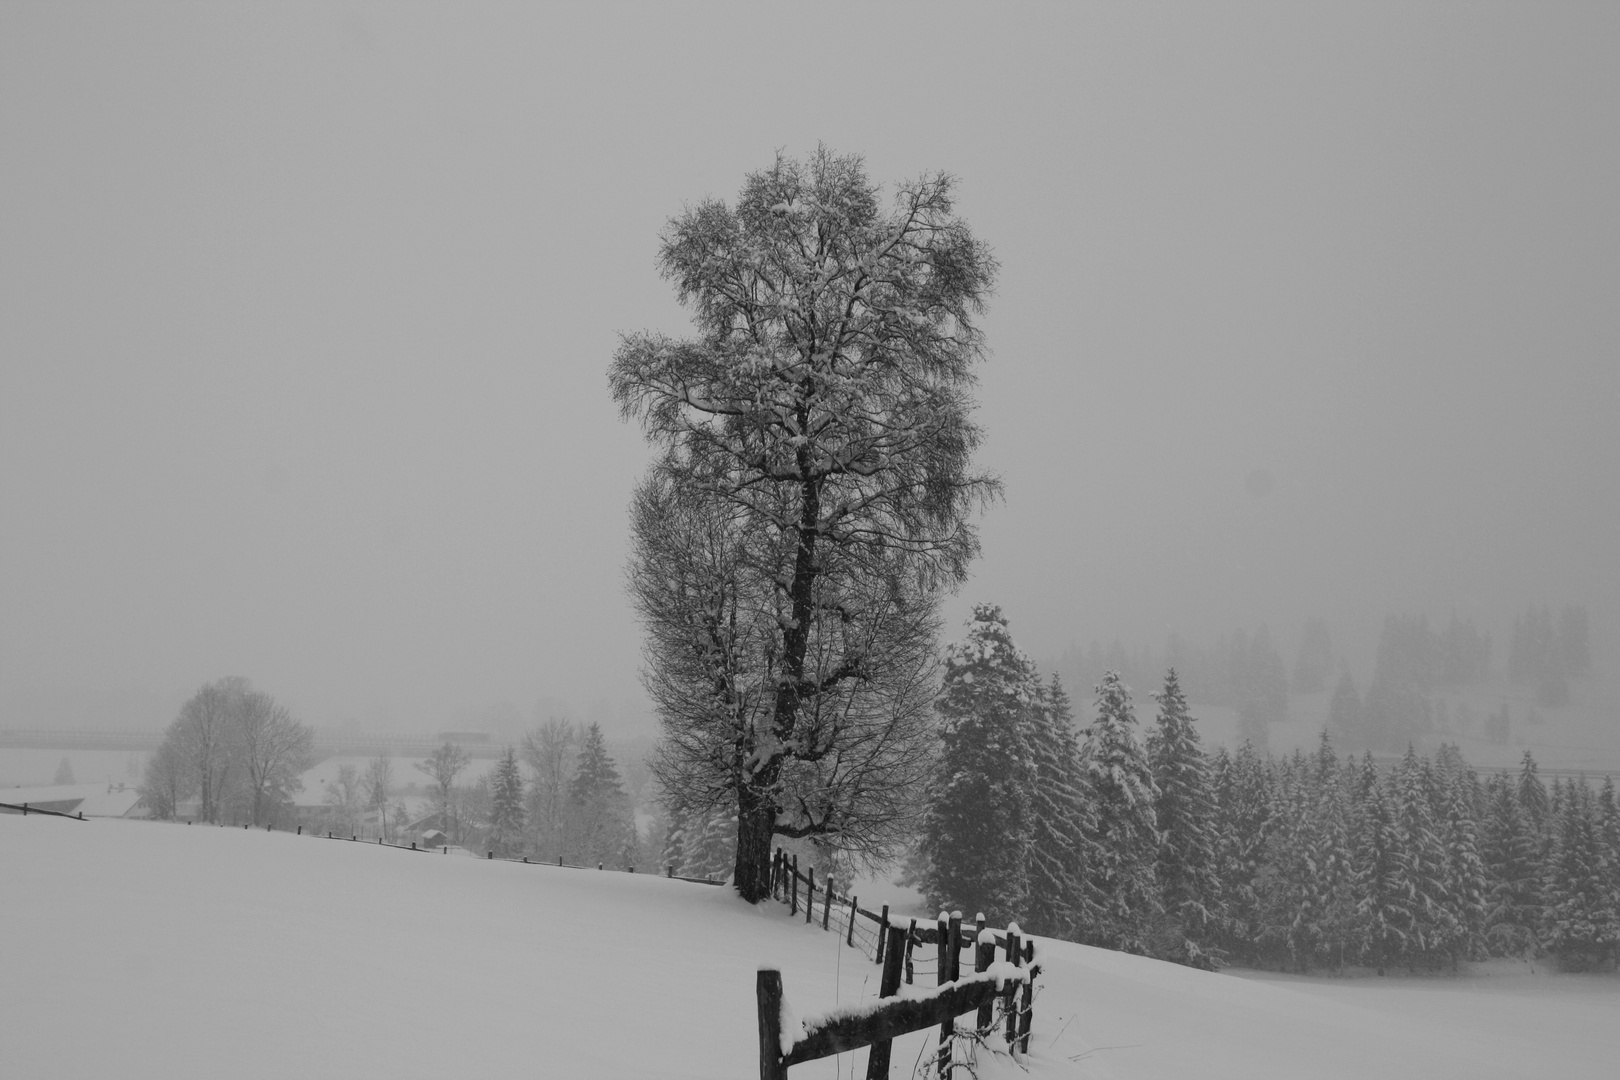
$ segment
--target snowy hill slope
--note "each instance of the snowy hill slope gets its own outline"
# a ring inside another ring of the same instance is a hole
[[[723,889],[639,876],[444,857],[274,833],[110,820],[83,822],[0,814],[0,1077],[16,1080],[106,1077],[205,1078],[525,1076],[529,1077],[757,1077],[754,972],[762,961],[782,967],[789,1004],[801,1015],[874,994],[878,969],[836,938],[788,917],[779,904],[752,910]],[[1557,995],[1556,1017],[1525,996],[1479,995],[1479,1008],[1395,1013],[1272,983],[1204,973],[1064,943],[1041,943],[1046,985],[1036,1003],[1032,1072],[1037,1077],[1508,1077],[1604,1075],[1620,1004],[1616,980],[1592,981],[1592,993]],[[864,1051],[793,1068],[794,1080],[864,1073]],[[896,1043],[894,1076],[908,1075],[929,1031]],[[983,1076],[1024,1075],[1004,1063]]]

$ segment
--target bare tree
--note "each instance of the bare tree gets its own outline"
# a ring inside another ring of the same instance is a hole
[[[288,710],[263,691],[245,689],[233,703],[251,823],[256,826],[264,823],[266,815],[302,786],[300,775],[310,764],[313,757],[313,733],[310,728],[294,720]]]
[[[527,821],[535,853],[547,857],[561,853],[562,849],[568,802],[579,736],[575,725],[565,719],[553,717],[526,734],[520,754],[532,773],[526,808]]]
[[[415,763],[415,768],[428,776],[435,784],[435,801],[441,817],[441,824],[447,835],[455,832],[453,821],[457,809],[454,786],[455,777],[468,765],[470,758],[465,750],[447,740],[425,761]]]
[[[140,787],[141,803],[160,819],[172,819],[176,814],[180,804],[193,794],[194,775],[188,766],[180,740],[171,736],[165,739],[149,758],[146,764],[143,782]]]
[[[217,821],[223,806],[223,798],[233,762],[230,743],[232,738],[231,722],[232,700],[237,688],[232,680],[220,680],[202,687],[183,705],[180,713],[167,731],[165,741],[173,741],[191,776],[190,792],[199,798],[198,817],[207,822]]]
[[[389,838],[388,819],[388,802],[392,780],[392,766],[391,759],[385,756],[378,756],[368,763],[363,782],[367,805],[377,810],[380,834],[385,841]]]
[[[850,798],[884,789],[881,771],[912,758],[941,594],[960,583],[979,545],[967,514],[997,490],[993,479],[973,472],[970,457],[981,436],[969,419],[971,370],[983,347],[976,321],[995,274],[995,261],[953,212],[950,177],[938,175],[900,186],[889,211],[858,160],[821,150],[802,164],[779,156],[773,168],[748,176],[735,209],[709,200],[671,222],[663,238],[660,265],[694,315],[698,337],[679,341],[655,334],[625,336],[609,373],[614,399],[662,451],[636,498],[631,590],[649,638],[647,681],[665,729],[660,778],[678,799],[735,799],[738,815],[735,887],[750,902],[767,895],[772,836],[819,836],[883,847],[882,816],[857,809]],[[852,744],[867,748],[855,773],[849,767]],[[886,714],[904,718],[885,731]]]
[[[352,835],[358,832],[360,810],[363,805],[364,789],[362,777],[355,765],[345,764],[340,766],[334,783],[329,786],[326,801],[331,808],[334,824]]]

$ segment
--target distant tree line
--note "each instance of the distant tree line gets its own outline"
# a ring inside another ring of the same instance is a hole
[[[1532,606],[1515,618],[1511,633],[1508,663],[1510,679],[1517,682],[1534,684],[1537,702],[1546,707],[1561,707],[1569,702],[1569,678],[1590,674],[1592,664],[1588,615],[1584,606],[1565,607],[1555,619],[1549,606]]]
[[[1090,724],[1076,731],[1061,682],[1041,683],[1033,665],[1013,644],[999,609],[979,607],[965,640],[950,649],[939,707],[941,748],[917,873],[931,906],[1018,920],[1032,931],[1211,968],[1225,961],[1306,970],[1353,965],[1431,969],[1489,955],[1551,954],[1574,968],[1615,962],[1620,943],[1620,818],[1612,781],[1542,784],[1528,752],[1519,775],[1480,779],[1453,746],[1425,758],[1409,747],[1398,765],[1382,769],[1367,755],[1342,761],[1325,731],[1317,753],[1276,759],[1246,744],[1236,753],[1205,754],[1174,669],[1165,676],[1153,729],[1141,737],[1128,690],[1116,672],[1103,673]]]
[[[294,719],[286,708],[242,677],[228,677],[203,686],[184,705],[147,764],[141,791],[143,804],[156,818],[174,818],[184,809],[199,821],[263,824],[284,818],[290,811],[290,797],[301,789],[300,776],[313,761],[313,734],[310,728]]]

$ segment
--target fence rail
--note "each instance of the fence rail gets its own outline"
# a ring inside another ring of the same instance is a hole
[[[31,805],[27,803],[15,804],[0,802],[0,812],[11,813],[20,813],[23,817],[31,814],[63,817],[72,820],[85,820],[82,810],[75,813],[53,810]]]
[[[755,985],[759,1012],[760,1080],[784,1080],[789,1066],[869,1045],[867,1080],[887,1078],[893,1038],[939,1024],[938,1076],[947,1080],[957,1065],[952,1052],[960,1037],[981,1042],[1004,1025],[1004,1044],[1017,1056],[1027,1052],[1031,1026],[1034,982],[1040,971],[1033,942],[1024,938],[1015,923],[1002,930],[986,926],[982,913],[966,928],[960,912],[941,913],[934,923],[891,914],[886,904],[878,914],[860,907],[857,897],[840,895],[829,878],[821,884],[821,929],[840,932],[848,946],[871,943],[872,960],[883,967],[878,998],[891,1002],[804,1021],[802,1034],[782,1031],[783,997],[780,971],[761,968]],[[796,858],[778,848],[772,861],[772,896],[798,913],[802,883],[806,923],[817,922],[815,872],[800,873]],[[898,997],[902,983],[915,987],[917,974],[934,975],[936,989]],[[973,1027],[959,1032],[956,1018],[969,1011],[976,1013]],[[962,950],[971,951],[973,974],[962,975]],[[917,946],[934,944],[933,958],[916,956]]]

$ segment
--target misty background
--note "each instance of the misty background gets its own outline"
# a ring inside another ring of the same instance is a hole
[[[1002,261],[976,415],[1007,498],[981,519],[984,554],[946,616],[950,639],[975,601],[1000,603],[1021,646],[1046,667],[1095,641],[1161,649],[1172,631],[1196,642],[1265,625],[1289,666],[1310,618],[1329,627],[1338,664],[1365,684],[1387,615],[1461,616],[1491,635],[1503,669],[1512,619],[1533,604],[1590,610],[1595,684],[1576,699],[1620,743],[1620,303],[1620,31],[1613,5],[1365,5],[1348,12],[1284,7],[600,7],[571,11],[396,4],[101,7],[11,3],[0,10],[0,634],[0,728],[161,728],[203,682],[245,674],[319,729],[516,731],[552,713],[597,721],[621,739],[655,729],[637,680],[641,638],[623,591],[628,499],[649,455],[609,401],[605,372],[620,331],[689,329],[654,260],[660,228],[688,202],[734,196],[746,172],[826,143],[890,182],[941,168],[961,178],[959,212]]]

